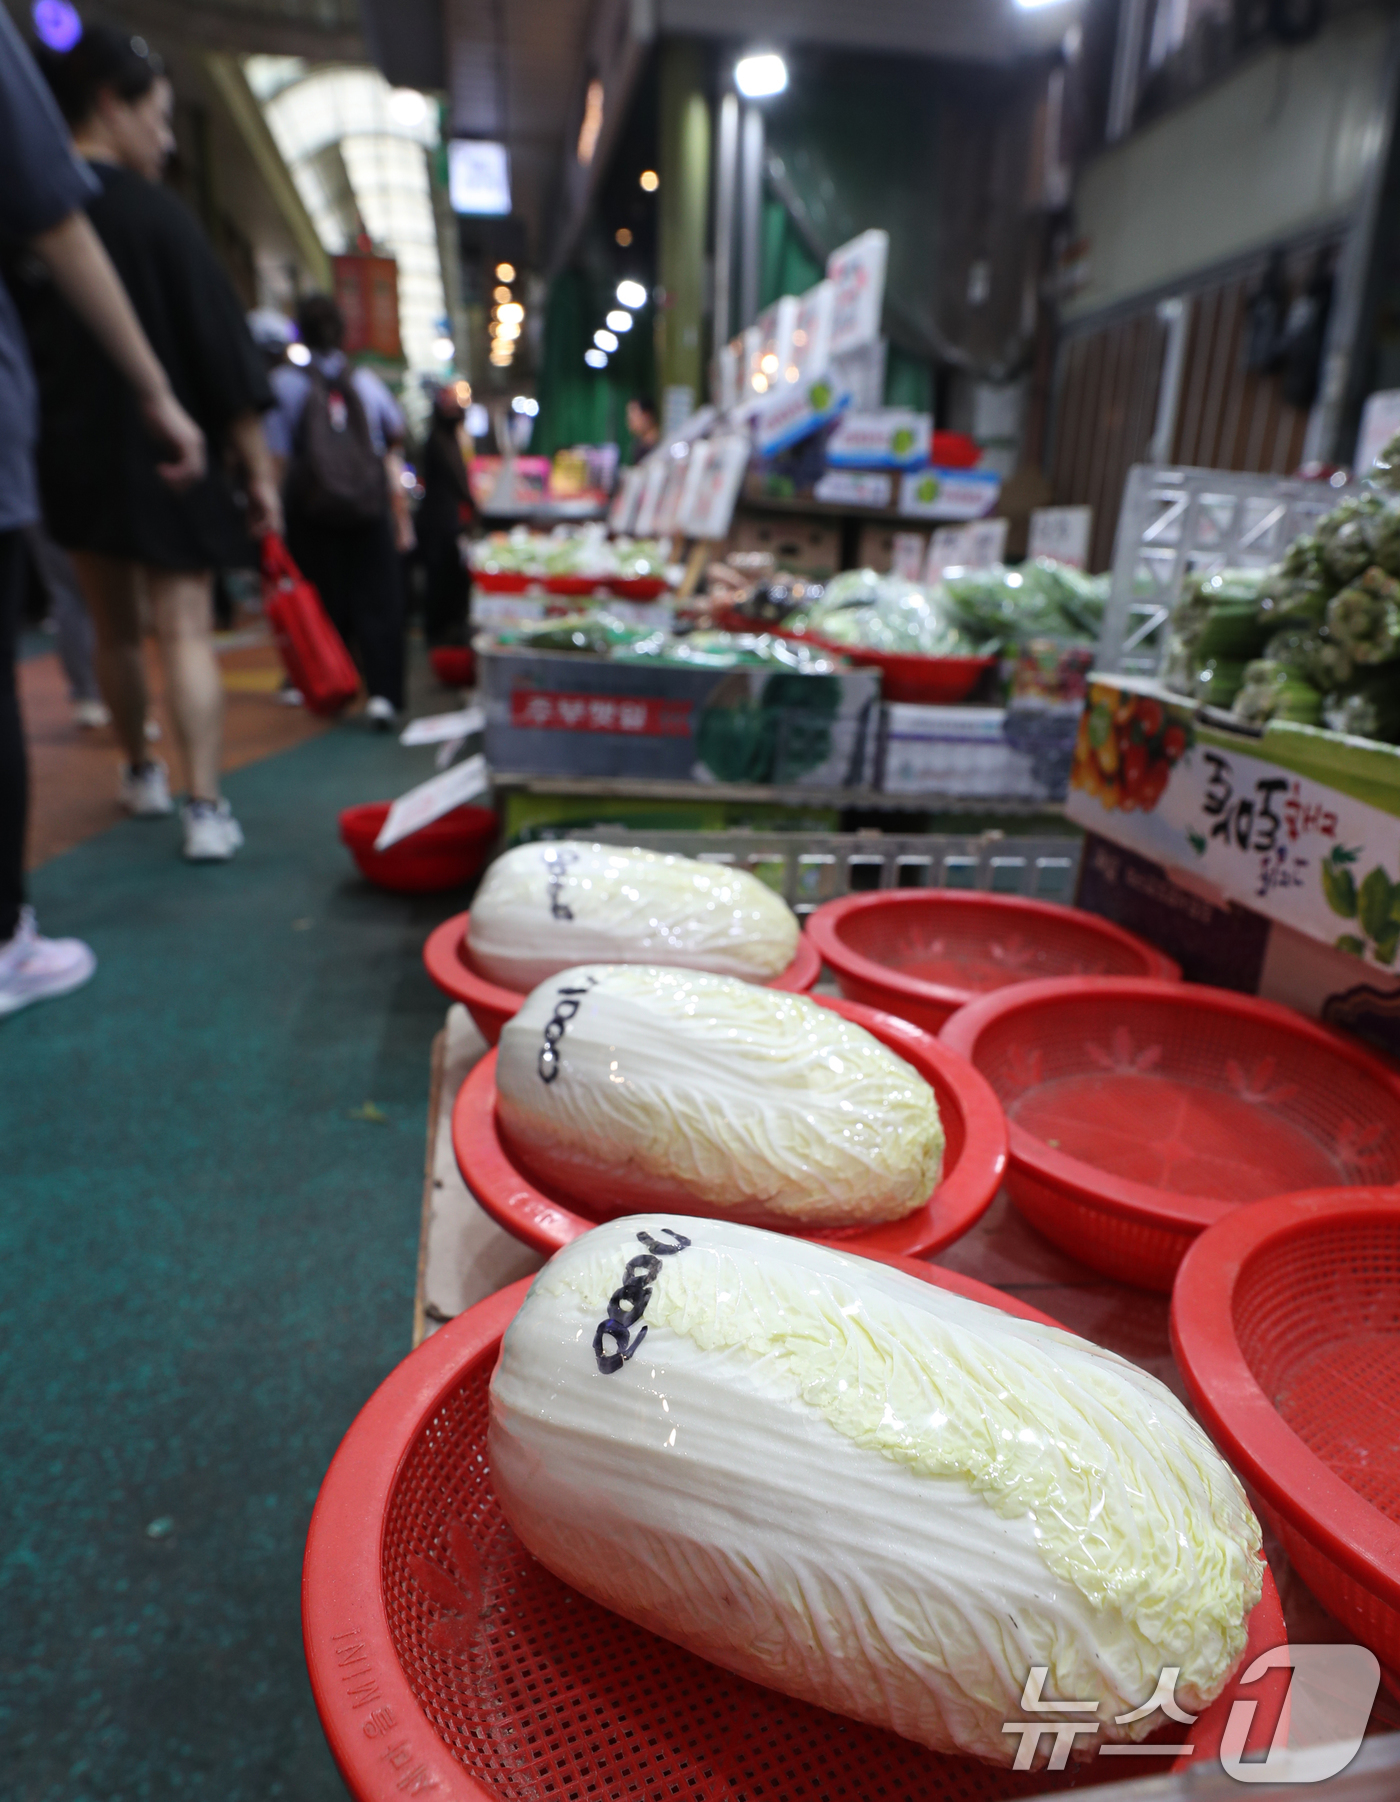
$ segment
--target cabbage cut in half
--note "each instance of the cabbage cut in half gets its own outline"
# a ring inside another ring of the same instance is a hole
[[[497,1051],[498,1120],[517,1158],[546,1186],[574,1198],[599,1219],[658,1205],[767,1226],[837,1229],[899,1219],[925,1204],[940,1179],[944,1137],[934,1092],[918,1073],[864,1030],[805,997],[682,969],[595,965],[568,970],[537,987],[503,1029]]]
[[[1122,1722],[1155,1696],[1161,1672],[1175,1670],[1174,1705],[1193,1716],[1219,1695],[1245,1649],[1247,1617],[1261,1594],[1260,1530],[1237,1480],[1183,1406],[1152,1376],[1072,1335],[957,1297],[896,1270],[820,1246],[722,1222],[654,1212],[597,1228],[566,1247],[541,1271],[506,1334],[490,1392],[489,1462],[502,1511],[528,1549],[555,1575],[621,1616],[747,1678],[941,1750],[1011,1764],[1022,1740],[1002,1724],[1028,1718],[1021,1699],[1032,1667],[1044,1667],[1040,1696],[1078,1704],[1100,1730],[1075,1736],[1076,1754],[1092,1757],[1101,1743],[1138,1741],[1167,1723],[1156,1708]]]
[[[471,961],[485,978],[522,993],[572,965],[594,961],[671,965],[706,970],[761,983],[785,970],[796,954],[801,927],[784,900],[748,872],[644,850],[558,843],[523,845],[504,854],[491,865],[469,913]]]

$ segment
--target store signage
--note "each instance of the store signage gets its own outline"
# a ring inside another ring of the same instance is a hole
[[[1035,509],[1030,514],[1028,557],[1046,557],[1082,570],[1087,568],[1092,530],[1093,510],[1091,506],[1067,506]]]
[[[403,356],[400,339],[397,264],[394,258],[354,253],[331,257],[336,300],[345,319],[344,349],[350,356],[368,352],[394,362]]]
[[[875,411],[848,411],[842,416],[827,443],[826,458],[831,467],[849,467],[916,469],[928,464],[932,437],[932,415],[905,408],[882,408]]]
[[[891,542],[891,572],[911,582],[918,582],[922,577],[926,560],[927,541],[921,532],[894,532]]]
[[[642,497],[644,482],[644,471],[639,465],[622,470],[609,512],[608,519],[609,531],[615,534],[626,534],[632,532]]]
[[[453,211],[461,215],[482,216],[507,216],[512,210],[509,155],[503,143],[477,139],[453,139],[447,145],[449,201]]]
[[[830,351],[837,356],[876,340],[879,335],[889,244],[889,233],[879,229],[867,231],[831,253],[825,270],[834,290]]]
[[[830,358],[835,302],[835,286],[830,280],[823,280],[799,297],[793,336],[793,359],[802,375],[815,375],[825,371]]]
[[[510,695],[510,725],[519,728],[550,731],[620,733],[640,737],[689,737],[691,730],[692,702],[661,698],[623,697],[517,688]]]
[[[800,304],[795,296],[783,296],[766,308],[755,321],[756,330],[750,342],[751,361],[747,373],[748,385],[755,394],[767,394],[789,382],[796,382],[799,374],[794,358],[794,339]]]
[[[948,520],[969,520],[983,517],[992,511],[1000,495],[1001,483],[999,476],[989,471],[933,467],[901,477],[898,506],[901,513],[909,516]]]
[[[1004,560],[1008,522],[1004,517],[979,521],[969,525],[938,528],[931,536],[924,580],[936,583],[946,570],[953,568],[981,570],[990,568]]]
[[[746,433],[736,432],[719,435],[695,447],[697,453],[703,451],[703,460],[687,484],[677,521],[677,530],[695,539],[722,540],[728,536],[735,504],[750,457],[750,443]]]
[[[1074,758],[1067,812],[1078,824],[1195,880],[1213,892],[1378,967],[1394,972],[1400,952],[1400,818],[1238,747],[1236,739],[1196,727],[1191,707],[1105,679],[1092,682]]]
[[[647,537],[653,533],[670,468],[671,460],[664,450],[652,453],[641,467],[642,473],[642,485],[632,529],[638,536]]]

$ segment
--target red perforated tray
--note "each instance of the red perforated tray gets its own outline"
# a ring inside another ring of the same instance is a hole
[[[803,1234],[863,1255],[931,1256],[963,1235],[986,1210],[999,1189],[1008,1165],[1005,1114],[988,1084],[968,1062],[904,1020],[822,994],[811,999],[863,1027],[914,1067],[935,1090],[946,1139],[942,1181],[924,1206],[901,1219],[862,1229],[848,1228],[825,1234]],[[540,1189],[499,1131],[496,1116],[496,1055],[493,1051],[477,1065],[460,1090],[453,1114],[453,1146],[463,1178],[484,1209],[504,1228],[536,1250],[550,1254],[599,1223],[576,1198]]]
[[[1015,1773],[970,1759],[949,1758],[737,1678],[602,1610],[552,1577],[526,1553],[499,1515],[486,1464],[487,1391],[502,1335],[529,1285],[521,1281],[444,1327],[385,1380],[347,1433],[321,1488],[308,1539],[303,1580],[303,1637],[315,1700],[331,1750],[356,1802],[398,1802],[420,1795],[437,1802],[676,1802],[994,1802],[1152,1771],[1166,1758],[1097,1760],[1080,1773]],[[983,1285],[930,1266],[888,1259],[930,1282],[1032,1320],[1047,1317]],[[1272,1579],[1266,1571],[1264,1596],[1251,1618],[1246,1662],[1287,1638]],[[1234,1684],[1189,1732],[1197,1768],[1218,1751]],[[1266,1746],[1277,1718],[1280,1687],[1267,1679],[1247,1692],[1262,1697],[1248,1744]]]
[[[1335,1189],[1267,1200],[1239,1210],[1200,1236],[1183,1261],[1173,1290],[1172,1346],[1198,1412],[1221,1448],[1256,1491],[1297,1570],[1321,1602],[1384,1662],[1400,1672],[1400,1190]]]
[[[526,995],[486,980],[473,966],[470,947],[470,913],[464,912],[446,919],[425,941],[423,956],[428,974],[444,993],[464,1004],[489,1045],[496,1045],[503,1025],[519,1011]],[[803,932],[791,965],[763,985],[787,992],[807,992],[820,976],[821,957]]]

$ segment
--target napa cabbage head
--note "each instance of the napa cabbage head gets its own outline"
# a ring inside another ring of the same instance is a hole
[[[934,1091],[918,1072],[861,1027],[807,998],[724,977],[672,968],[594,965],[568,970],[538,986],[501,1034],[497,1066],[498,1116],[507,1137],[533,1171],[608,1216],[646,1205],[670,1205],[762,1225],[859,1226],[903,1217],[926,1202],[940,1179],[945,1138]]]
[[[470,916],[470,957],[487,979],[522,992],[564,969],[583,962],[664,963],[763,982],[785,970],[796,954],[801,926],[785,901],[749,872],[648,850],[562,842],[519,846],[494,861],[475,897]]]

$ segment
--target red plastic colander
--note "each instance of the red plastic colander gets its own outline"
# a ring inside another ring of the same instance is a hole
[[[425,941],[423,956],[428,974],[444,993],[465,1005],[488,1044],[495,1046],[504,1023],[518,1012],[526,995],[491,982],[475,970],[470,950],[469,911],[446,919]],[[799,938],[795,956],[788,967],[763,985],[787,992],[805,993],[812,988],[820,973],[821,957],[803,932]]]
[[[1172,1345],[1196,1409],[1225,1454],[1253,1488],[1300,1575],[1327,1609],[1394,1671],[1400,1671],[1400,1190],[1335,1189],[1275,1198],[1239,1210],[1201,1235],[1183,1260],[1172,1295]]]
[[[486,1460],[488,1387],[503,1333],[529,1286],[522,1280],[442,1328],[386,1379],[351,1426],[322,1484],[308,1538],[303,1577],[303,1641],[320,1721],[342,1775],[356,1802],[536,1802],[543,1796],[563,1802],[766,1802],[901,1802],[995,1802],[1163,1766],[1167,1758],[1098,1759],[1082,1773],[1016,1773],[964,1758],[950,1758],[740,1679],[612,1615],[555,1579],[526,1553],[498,1512]],[[1047,1317],[984,1285],[926,1265],[887,1259],[927,1281],[1029,1320]],[[1251,1617],[1245,1662],[1287,1640],[1277,1594],[1266,1570],[1263,1598]],[[1169,1729],[1195,1745],[1197,1766],[1217,1752],[1239,1678],[1191,1729]],[[1248,1744],[1266,1745],[1277,1719],[1280,1688],[1266,1680],[1240,1693],[1262,1697]]]
[[[826,903],[807,918],[807,931],[845,996],[891,1012],[937,1033],[951,1014],[983,994],[1023,981],[1064,976],[1141,976],[1174,981],[1181,975],[1177,964],[1121,927],[1079,909],[1020,897],[949,888],[855,893]]]
[[[864,1255],[931,1256],[965,1234],[985,1212],[999,1189],[1007,1167],[1007,1132],[1002,1107],[987,1083],[967,1061],[907,1022],[832,996],[811,996],[812,1000],[861,1026],[909,1063],[934,1089],[945,1136],[942,1180],[925,1205],[903,1218],[866,1228],[800,1234]],[[540,1189],[499,1130],[496,1114],[496,1056],[494,1050],[476,1066],[459,1091],[452,1122],[454,1151],[465,1182],[485,1210],[515,1237],[548,1256],[595,1225],[601,1219],[577,1198]]]
[[[1111,978],[1032,982],[985,996],[950,1019],[940,1036],[986,1074],[1007,1111],[1011,1157],[1007,1188],[1020,1211],[1051,1240],[1094,1269],[1125,1282],[1166,1292],[1191,1241],[1238,1205],[1287,1191],[1400,1181],[1400,1078],[1357,1043],[1270,1001],[1198,985]]]

